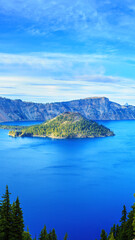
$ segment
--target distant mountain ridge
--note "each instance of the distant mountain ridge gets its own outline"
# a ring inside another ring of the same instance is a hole
[[[5,98],[0,97],[0,121],[36,121],[45,121],[53,118],[62,113],[67,112],[77,112],[79,113],[83,116],[89,119],[94,120],[122,120],[135,119],[135,106],[129,105],[124,106],[114,102],[110,101],[108,98],[104,97],[94,97],[77,100],[75,100],[64,102],[58,102],[42,104],[42,103],[25,102],[21,100],[13,100]]]

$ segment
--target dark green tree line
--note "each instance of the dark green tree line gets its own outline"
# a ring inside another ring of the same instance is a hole
[[[125,205],[123,206],[122,215],[120,221],[120,225],[116,225],[114,224],[110,231],[109,235],[107,235],[104,229],[103,231],[102,229],[101,236],[100,240],[134,240],[135,238],[135,203],[132,207],[132,208],[128,215],[127,216],[127,211]]]

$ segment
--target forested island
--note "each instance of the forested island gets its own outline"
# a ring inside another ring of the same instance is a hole
[[[20,127],[15,126],[10,129],[13,130],[9,132],[9,135],[13,137],[45,137],[61,139],[68,138],[87,138],[102,137],[115,136],[113,135],[115,134],[106,127],[102,125],[100,125],[94,121],[90,120],[87,119],[80,114],[78,113],[74,113],[68,112],[66,113],[60,114],[60,115],[56,117],[41,124],[35,125],[28,127]],[[6,126],[2,127],[6,129]]]
[[[29,230],[27,226],[27,231],[24,230],[24,225],[23,212],[20,206],[20,202],[18,196],[16,200],[16,201],[11,204],[10,201],[10,192],[9,194],[8,186],[6,186],[6,190],[0,202],[0,239],[3,240],[32,240],[31,233],[30,235]],[[116,225],[114,224],[111,229],[109,235],[104,231],[106,230],[102,230],[100,238],[100,240],[134,240],[135,238],[135,204],[134,204],[131,211],[127,214],[126,208],[124,204],[120,221],[120,225]],[[57,236],[54,229],[48,233],[45,224],[44,226],[40,233],[38,237],[35,236],[33,240],[58,240]],[[70,240],[67,233],[66,233],[63,239],[65,240],[69,239]]]

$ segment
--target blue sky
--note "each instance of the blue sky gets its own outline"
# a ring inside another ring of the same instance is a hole
[[[44,102],[63,101],[72,99],[76,99],[94,96],[104,96],[108,97],[112,100],[123,104],[127,102],[135,105],[135,9],[135,5],[134,1],[128,0],[112,0],[77,0],[71,1],[57,0],[0,0],[0,95],[4,97],[15,99],[20,98],[27,101]]]

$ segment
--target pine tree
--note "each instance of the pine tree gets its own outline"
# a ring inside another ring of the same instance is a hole
[[[68,234],[66,233],[64,237],[64,240],[67,240],[68,238]]]
[[[12,235],[13,240],[22,240],[23,238],[24,225],[23,216],[22,210],[20,206],[19,198],[17,196],[16,202],[13,203],[12,208]]]
[[[127,240],[130,240],[134,238],[133,233],[133,215],[134,217],[133,206],[132,209],[129,213],[128,216],[127,224],[126,222],[127,228]]]
[[[47,238],[47,232],[45,224],[44,227],[41,231],[40,235],[39,240],[46,240]]]
[[[121,224],[124,224],[126,221],[127,217],[127,213],[125,205],[124,204],[122,212],[122,216],[120,220]]]
[[[101,239],[99,240],[107,240],[107,235],[105,231],[106,230],[102,230],[101,235]]]
[[[57,235],[56,237],[55,229],[53,229],[51,233],[51,240],[57,240]]]
[[[46,240],[52,240],[51,235],[51,230],[48,235],[47,233],[47,235]]]
[[[116,237],[115,235],[116,240],[119,240],[118,236],[119,237],[120,228],[118,224],[116,226]]]
[[[125,205],[124,204],[122,212],[122,216],[120,220],[121,223],[119,235],[119,240],[127,240],[127,227],[126,223],[127,217],[127,213]]]
[[[4,195],[2,197],[3,200],[1,201],[0,208],[0,239],[5,240],[10,240],[11,238],[12,218],[11,206],[10,201],[10,194],[8,190],[8,186],[6,186],[6,191]]]
[[[112,232],[115,239],[116,235],[116,228],[115,223],[111,229],[109,236],[109,238],[112,234]]]
[[[111,233],[108,239],[109,240],[115,240],[113,233]]]
[[[27,228],[27,233],[25,230],[23,233],[23,238],[21,239],[26,240],[32,240],[31,235],[30,235],[28,227]]]

